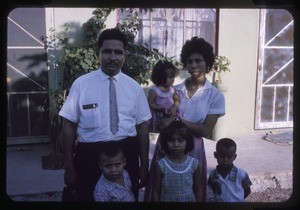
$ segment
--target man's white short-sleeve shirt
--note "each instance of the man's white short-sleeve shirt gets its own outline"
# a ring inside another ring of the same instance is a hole
[[[116,89],[117,104],[119,120],[119,131],[114,135],[110,132],[109,99],[109,76],[103,73],[101,69],[98,69],[82,76],[76,79],[72,85],[65,102],[59,113],[59,115],[73,122],[78,124],[77,132],[79,142],[93,142],[124,139],[129,136],[136,136],[137,132],[135,126],[151,118],[151,114],[145,93],[138,83],[128,76],[121,72],[114,76],[114,81]]]

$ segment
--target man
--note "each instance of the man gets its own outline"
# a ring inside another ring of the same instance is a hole
[[[75,80],[70,90],[66,100],[59,114],[63,119],[62,143],[65,167],[64,180],[66,185],[77,190],[80,201],[93,201],[93,193],[95,185],[101,174],[101,172],[98,167],[97,148],[101,147],[101,143],[108,141],[116,141],[120,144],[124,151],[127,164],[125,168],[128,171],[133,187],[132,191],[137,201],[138,195],[138,189],[146,185],[148,172],[149,148],[149,134],[147,121],[151,118],[151,114],[147,100],[142,88],[136,81],[121,72],[121,68],[125,61],[125,52],[127,44],[126,38],[120,30],[116,29],[107,29],[102,32],[98,39],[98,55],[100,63],[99,69],[84,75]],[[110,86],[115,86],[117,116],[109,112],[114,109],[110,107],[114,100],[110,99],[111,93]],[[74,146],[76,138],[78,141],[74,155]],[[117,121],[117,125],[110,127]]]

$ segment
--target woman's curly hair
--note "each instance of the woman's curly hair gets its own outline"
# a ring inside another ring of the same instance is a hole
[[[187,59],[190,55],[194,53],[198,53],[202,55],[206,63],[207,68],[207,72],[209,72],[211,69],[213,65],[215,58],[215,56],[213,46],[202,38],[196,36],[194,37],[190,38],[192,39],[186,41],[182,48],[181,53],[181,61],[183,64],[185,68],[187,63],[186,64]]]

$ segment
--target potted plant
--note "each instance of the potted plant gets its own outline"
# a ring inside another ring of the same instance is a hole
[[[230,65],[230,61],[227,57],[219,55],[220,56],[216,56],[215,59],[214,63],[212,67],[212,73],[213,71],[212,80],[212,84],[222,91],[227,91],[228,89],[229,88],[222,83],[221,74],[226,72],[230,72],[229,65]]]

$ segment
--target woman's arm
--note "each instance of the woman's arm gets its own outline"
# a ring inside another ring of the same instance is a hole
[[[155,168],[154,171],[154,175],[153,192],[153,201],[155,202],[159,202],[160,200],[161,184],[162,178],[162,174],[161,169],[158,163],[156,162]]]
[[[196,202],[201,202],[202,200],[202,192],[200,188],[201,184],[200,185],[201,175],[200,165],[198,164],[197,168],[194,173],[193,178],[193,190],[196,200]]]
[[[197,137],[206,137],[210,135],[217,122],[219,115],[217,114],[210,114],[208,115],[207,115],[203,123],[196,123],[188,121],[182,118],[181,119],[184,124],[190,129],[192,130],[193,134]]]
[[[175,104],[171,107],[170,112],[170,116],[177,116],[177,111],[179,106],[180,100],[179,96],[176,91],[175,91],[173,95],[174,103]]]

